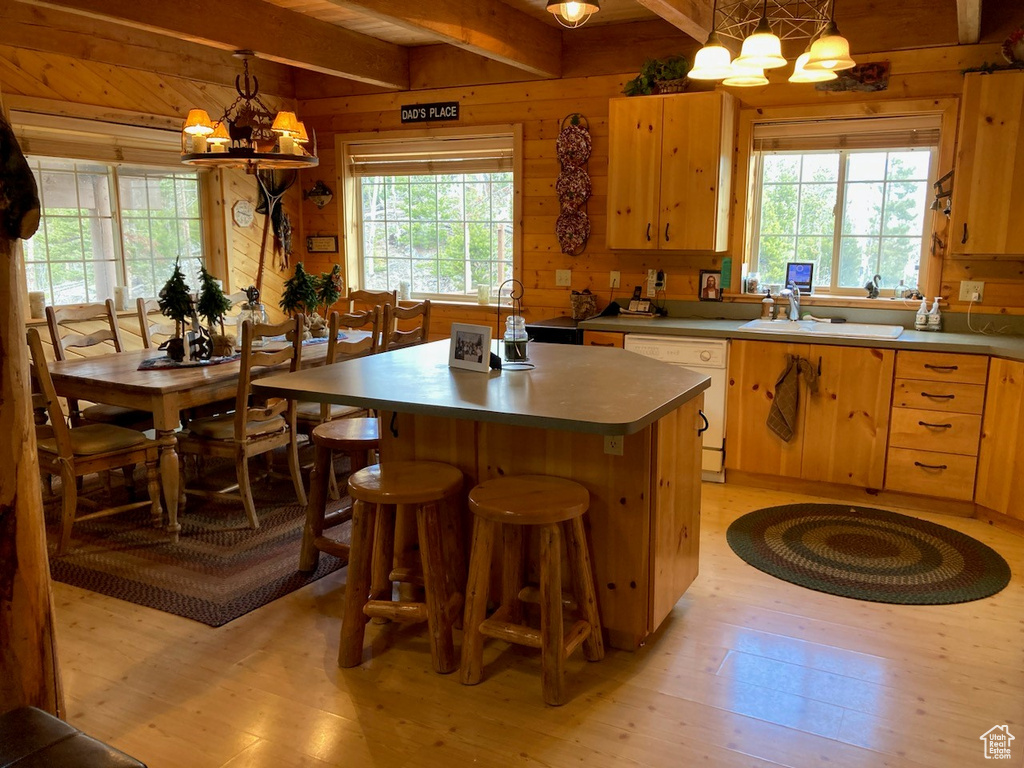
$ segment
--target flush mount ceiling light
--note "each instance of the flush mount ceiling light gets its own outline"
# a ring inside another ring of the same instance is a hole
[[[716,0],[713,11],[713,30],[704,47],[697,52],[689,78],[699,80],[721,80],[724,84],[746,87],[768,84],[762,70],[784,66],[786,61],[781,52],[781,41],[804,39],[814,42],[798,60],[789,82],[806,83],[835,79],[835,71],[856,66],[849,54],[849,43],[839,33],[834,21],[834,0]],[[730,52],[726,45],[728,41],[742,43],[740,55],[729,64]]]
[[[253,174],[259,169],[299,169],[318,166],[315,139],[308,149],[309,139],[305,127],[292,112],[284,111],[275,113],[260,99],[258,79],[249,73],[249,59],[253,51],[238,51],[234,54],[243,60],[243,74],[236,77],[237,99],[226,108],[218,120],[212,120],[205,109],[190,109],[182,130],[182,163],[203,167],[242,168]]]
[[[554,15],[559,24],[568,28],[576,28],[582,26],[592,15],[600,10],[600,0],[547,0],[546,10]]]

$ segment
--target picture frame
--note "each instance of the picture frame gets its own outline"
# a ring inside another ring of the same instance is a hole
[[[449,360],[449,367],[487,373],[490,368],[491,336],[492,329],[488,326],[480,325],[453,323],[451,329]]]
[[[722,290],[721,283],[722,275],[720,270],[700,270],[700,274],[698,288],[698,298],[702,301],[722,301]]]

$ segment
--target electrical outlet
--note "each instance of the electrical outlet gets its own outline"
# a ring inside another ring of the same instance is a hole
[[[961,281],[959,297],[960,301],[974,301],[978,303],[982,303],[984,292],[984,282],[980,281]]]
[[[667,286],[667,277],[666,273],[662,270],[658,270],[656,274],[656,278],[655,285],[656,291],[665,291]]]
[[[649,268],[647,276],[647,286],[646,295],[651,298],[655,297],[657,290],[656,284],[657,280],[657,270]]]
[[[558,287],[571,287],[571,277],[572,273],[571,270],[560,269],[555,271],[555,285]]]
[[[623,452],[624,436],[618,436],[606,435],[604,438],[604,453],[610,455],[622,456]]]
[[[610,271],[610,283],[609,285],[612,289],[620,287],[621,277],[620,271]]]

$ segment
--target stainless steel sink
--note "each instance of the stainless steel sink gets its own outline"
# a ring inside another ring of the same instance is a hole
[[[810,320],[795,321],[755,319],[741,326],[739,330],[752,331],[785,335],[801,334],[825,337],[864,338],[875,338],[894,339],[899,337],[903,330],[902,326],[860,323],[827,323]]]

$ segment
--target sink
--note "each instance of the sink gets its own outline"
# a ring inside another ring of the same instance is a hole
[[[755,319],[741,326],[739,330],[773,333],[788,335],[799,334],[827,337],[860,338],[875,338],[894,339],[899,337],[903,330],[903,326],[861,323],[825,323],[812,320],[802,320],[798,321]]]

